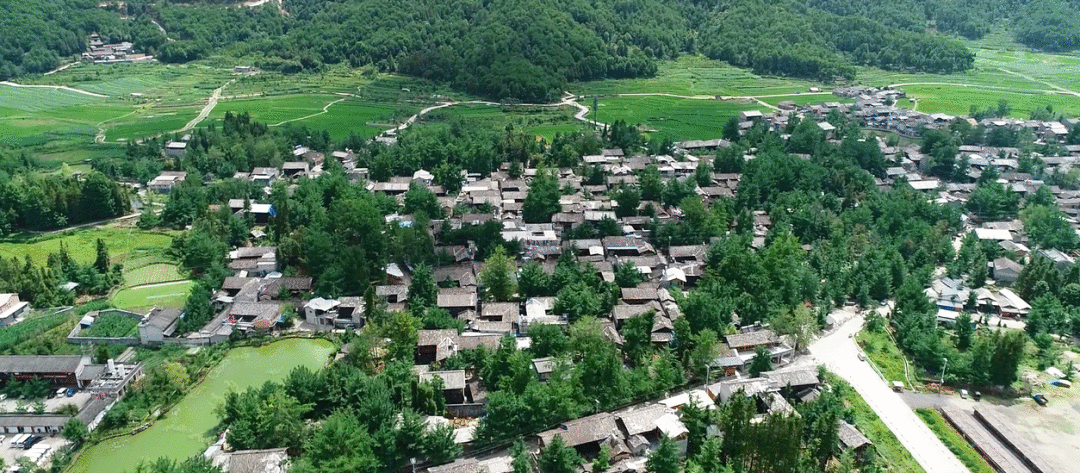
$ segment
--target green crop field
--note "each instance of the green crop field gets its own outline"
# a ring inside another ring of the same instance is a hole
[[[604,95],[646,93],[664,93],[689,96],[744,96],[790,94],[807,91],[811,87],[824,87],[817,83],[798,79],[763,77],[720,61],[711,60],[701,56],[685,56],[673,61],[664,61],[659,64],[657,76],[650,78],[594,81],[571,84],[570,89],[573,93],[581,95]]]
[[[105,98],[82,94],[71,90],[39,87],[17,87],[6,85],[0,85],[0,107],[21,110],[27,112],[38,112],[77,105],[89,104],[103,101]]]
[[[119,314],[106,314],[96,318],[90,327],[80,330],[78,335],[84,337],[128,337],[137,336],[138,332],[137,328],[139,323],[138,319]]]
[[[139,286],[120,290],[110,298],[110,302],[118,308],[128,310],[143,310],[155,307],[162,307],[181,308],[185,303],[189,289],[195,283],[191,281],[177,281],[179,282],[157,284],[146,286]]]
[[[165,263],[157,263],[129,270],[125,266],[124,279],[124,287],[130,287],[143,285],[177,281],[185,279],[179,272],[178,268],[175,264]]]
[[[955,115],[967,115],[972,104],[981,109],[995,106],[999,100],[1007,100],[1012,109],[1011,116],[1015,118],[1028,118],[1030,110],[1045,109],[1049,104],[1056,113],[1063,113],[1067,116],[1080,116],[1080,97],[1059,93],[1049,93],[1027,94],[949,85],[912,85],[902,87],[909,97],[918,100],[918,111],[926,113],[943,113]]]
[[[240,113],[247,112],[256,120],[274,126],[289,123],[301,124],[316,130],[327,130],[333,139],[340,140],[352,133],[362,136],[371,136],[391,127],[407,112],[411,114],[419,110],[416,106],[400,108],[392,104],[367,103],[362,99],[350,96],[323,94],[300,94],[236,99],[219,102],[205,123],[220,122],[227,112]]]
[[[445,125],[455,120],[459,120],[470,125],[493,130],[502,130],[509,124],[550,141],[556,133],[566,133],[579,130],[586,125],[582,122],[573,119],[574,107],[510,106],[496,106],[481,104],[464,104],[433,111],[421,118],[419,122],[419,126]]]
[[[725,123],[731,118],[746,110],[765,110],[769,108],[758,103],[747,101],[728,101],[685,99],[662,96],[639,96],[635,97],[616,97],[599,99],[598,122],[610,123],[616,120],[623,120],[630,124],[643,126],[645,132],[656,132],[677,140],[718,138]]]
[[[288,95],[286,96],[275,96],[248,98],[233,100],[220,101],[211,114],[209,118],[221,120],[227,112],[241,113],[248,112],[254,120],[272,125],[285,121],[294,121],[307,116],[322,112],[324,107],[334,101],[343,98],[333,95]]]
[[[788,101],[794,102],[798,106],[818,104],[826,102],[849,103],[853,103],[854,100],[837,96],[830,94],[798,94],[794,95],[777,96],[769,97],[764,97],[760,99],[763,102],[776,106],[781,102]]]
[[[329,107],[327,113],[314,116],[298,122],[316,130],[326,130],[334,140],[344,139],[353,133],[359,136],[373,136],[392,127],[406,116],[419,111],[419,106],[409,106],[402,108],[389,104],[366,103],[360,99],[354,99],[350,98]]]
[[[123,262],[130,257],[153,249],[168,248],[172,242],[172,236],[161,233],[146,232],[134,229],[107,227],[88,229],[79,229],[57,234],[17,240],[12,238],[0,241],[0,257],[7,258],[17,257],[21,259],[28,254],[35,262],[42,264],[46,263],[49,254],[58,252],[62,242],[73,259],[82,263],[92,263],[96,257],[96,240],[100,238],[108,246],[112,262]],[[27,235],[20,235],[22,239]]]

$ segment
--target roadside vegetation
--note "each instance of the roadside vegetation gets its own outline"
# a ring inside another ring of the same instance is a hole
[[[917,414],[946,446],[972,473],[994,473],[997,471],[989,465],[972,445],[965,440],[944,418],[937,410],[928,408],[914,409]]]
[[[880,455],[881,462],[892,471],[905,472],[921,472],[925,471],[900,442],[892,432],[850,385],[834,374],[828,373],[825,379],[841,392],[846,405],[849,409],[851,414],[850,422],[869,439],[873,442],[872,450],[873,454]]]

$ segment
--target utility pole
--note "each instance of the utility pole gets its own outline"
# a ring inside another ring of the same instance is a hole
[[[595,130],[597,126],[598,99],[598,95],[594,95],[593,98],[593,122],[592,120],[593,129]]]
[[[947,367],[948,359],[943,357],[944,363],[944,364],[941,377],[941,381],[939,387],[939,395],[943,395],[944,385],[944,378]]]

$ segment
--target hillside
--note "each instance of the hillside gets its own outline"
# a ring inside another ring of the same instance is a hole
[[[1011,29],[1017,42],[1036,49],[1048,51],[1068,51],[1080,48],[1080,1],[1076,0],[827,0],[805,0],[807,5],[842,16],[859,16],[887,25],[915,32],[924,31],[928,26],[940,32],[954,34],[972,39],[979,39],[991,31],[994,26],[1003,26]]]
[[[8,21],[32,24],[46,32],[44,44],[19,40],[33,35],[21,28],[19,38],[1,45],[0,79],[46,70],[83,49],[80,41],[89,31],[101,31],[105,39],[131,41],[139,51],[148,52],[164,62],[185,62],[215,55],[240,58],[263,69],[290,73],[319,70],[323,65],[342,63],[433,79],[474,94],[504,100],[543,102],[554,100],[570,81],[650,76],[656,73],[655,61],[690,53],[701,53],[762,74],[786,75],[829,82],[854,78],[856,66],[867,65],[889,70],[947,73],[971,69],[974,56],[957,41],[927,33],[918,17],[902,23],[868,9],[850,8],[825,0],[623,0],[609,3],[581,0],[443,0],[283,0],[280,11],[273,1],[258,7],[224,7],[218,1],[186,4],[129,1],[116,13],[105,12],[82,0],[69,0],[54,4],[45,17],[70,19],[44,21],[28,0],[11,0],[0,7]],[[132,20],[120,21],[118,13]]]

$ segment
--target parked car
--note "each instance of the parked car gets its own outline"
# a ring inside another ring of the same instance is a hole
[[[968,397],[968,391],[965,389],[961,389],[959,393],[961,398],[963,399],[967,399]]]
[[[1048,402],[1047,398],[1046,397],[1043,393],[1036,393],[1032,395],[1032,397],[1040,406],[1046,406]]]
[[[980,400],[982,395],[980,391],[974,391],[972,398],[977,401]]]
[[[67,397],[71,397],[78,392],[76,388],[68,388],[65,392],[65,396]]]
[[[865,361],[866,359],[866,357],[864,353],[860,352],[858,354],[858,359],[861,361]]]
[[[60,388],[55,392],[54,397],[63,397],[67,390],[67,388]]]

